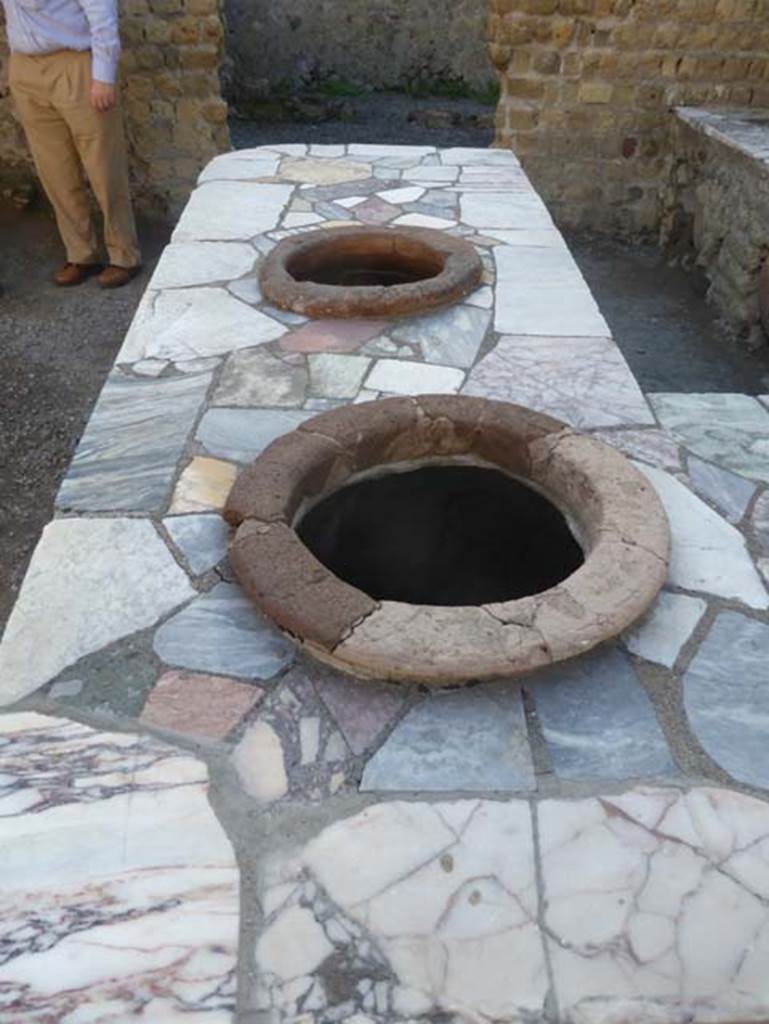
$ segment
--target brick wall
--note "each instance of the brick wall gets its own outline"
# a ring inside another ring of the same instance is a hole
[[[139,207],[163,214],[175,214],[185,202],[199,170],[215,154],[230,147],[226,120],[227,108],[221,96],[218,72],[222,57],[223,29],[220,0],[120,0],[120,25],[124,51],[121,63],[122,91],[135,200]],[[0,182],[20,183],[31,175],[31,163],[21,130],[14,118],[7,83],[7,50],[4,26],[0,22]]]
[[[631,234],[658,229],[660,216],[659,187],[667,179],[671,124],[670,109],[674,106],[769,105],[769,0],[491,0],[489,32],[492,61],[500,72],[502,92],[497,119],[497,143],[513,147],[561,224],[584,225]]]

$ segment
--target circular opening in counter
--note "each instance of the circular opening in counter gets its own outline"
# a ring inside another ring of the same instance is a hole
[[[265,298],[275,306],[311,317],[390,317],[422,312],[458,301],[480,285],[483,270],[482,263],[474,247],[462,239],[429,229],[350,227],[311,231],[284,240],[266,257],[260,273],[260,285]]]
[[[404,472],[388,473],[351,482],[314,505],[296,526],[297,535],[324,566],[340,579],[378,600],[437,606],[481,605],[512,600],[543,592],[568,578],[584,561],[583,553],[562,512],[542,494],[499,470],[476,466],[425,466]]]
[[[484,679],[511,678],[584,653],[622,633],[646,611],[666,579],[671,536],[665,513],[650,481],[618,451],[551,418],[520,406],[467,396],[425,395],[346,406],[314,417],[272,443],[236,480],[223,513],[237,531],[230,546],[230,563],[243,588],[263,614],[316,657],[354,676],[444,686]]]

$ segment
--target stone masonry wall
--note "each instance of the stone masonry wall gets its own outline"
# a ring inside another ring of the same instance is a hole
[[[491,0],[489,31],[492,59],[501,76],[502,95],[497,118],[497,144],[513,147],[561,224],[584,225],[631,234],[656,230],[660,220],[659,186],[665,180],[672,106],[769,105],[769,0]]]
[[[374,89],[399,88],[421,81],[436,80],[482,89],[496,82],[486,46],[486,22],[489,0],[302,0],[227,0],[228,52],[232,59],[233,93],[240,97],[262,95],[284,84],[291,86],[322,80],[331,76]]]
[[[160,214],[176,214],[185,203],[199,171],[215,154],[229,148],[226,104],[221,96],[218,72],[221,64],[224,32],[220,0],[120,0],[120,25],[124,51],[121,63],[121,80],[135,201],[139,207]],[[20,127],[14,117],[7,82],[8,53],[4,26],[0,21],[0,182],[15,184],[31,178],[32,163]]]
[[[673,118],[669,183],[662,193],[662,243],[666,248],[686,254],[693,252],[698,263],[704,270],[710,283],[708,298],[721,313],[736,335],[754,348],[766,344],[769,334],[760,327],[762,272],[769,270],[769,127],[765,130],[766,148],[756,156],[747,146],[735,144],[735,138],[708,130],[711,120],[707,113],[699,113],[688,120],[685,114]]]

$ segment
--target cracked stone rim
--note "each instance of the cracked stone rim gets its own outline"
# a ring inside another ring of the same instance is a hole
[[[310,419],[271,444],[235,481],[223,514],[238,529],[230,548],[231,564],[244,589],[262,612],[320,659],[352,675],[442,686],[520,675],[583,653],[625,630],[646,611],[665,581],[670,548],[670,533],[664,510],[650,483],[621,453],[600,441],[578,433],[560,421],[512,404],[465,396],[438,395],[391,399],[343,407]],[[293,528],[307,502],[320,500],[351,479],[374,467],[468,459],[513,475],[543,492],[567,517],[585,553],[584,565],[558,585],[539,594],[498,604],[461,607],[423,606],[387,601],[379,602],[333,575],[304,545]]]
[[[260,287],[265,298],[275,306],[314,318],[391,317],[418,313],[456,302],[479,286],[483,270],[481,259],[473,246],[466,241],[432,229],[349,227],[310,231],[281,241],[266,258],[260,273]],[[436,272],[421,280],[388,286],[347,286],[317,283],[309,280],[296,280],[290,269],[302,260],[346,253],[356,258],[377,252],[398,260],[405,269],[425,259],[433,264]]]

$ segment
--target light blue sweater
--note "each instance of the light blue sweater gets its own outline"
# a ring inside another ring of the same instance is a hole
[[[8,40],[11,51],[26,54],[43,54],[63,49],[92,52],[92,79],[111,84],[115,82],[117,65],[120,53],[120,43],[118,31],[117,0],[2,0],[6,16]]]

